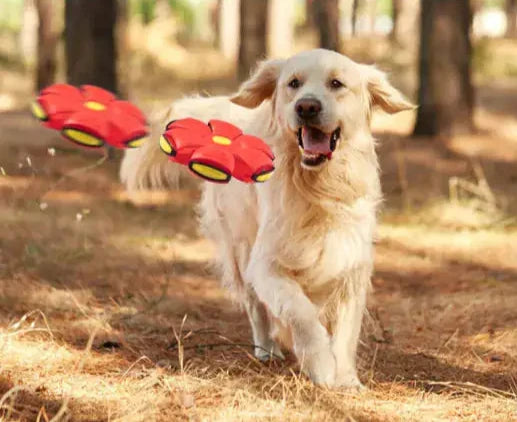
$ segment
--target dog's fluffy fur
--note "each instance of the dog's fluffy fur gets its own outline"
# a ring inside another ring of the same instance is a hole
[[[373,263],[373,239],[376,222],[376,209],[381,199],[381,194],[375,145],[369,127],[372,108],[377,106],[390,113],[413,108],[389,83],[383,73],[373,67],[358,64],[340,54],[325,50],[312,50],[287,59],[262,62],[258,69],[233,97],[191,98],[178,101],[172,104],[156,132],[161,132],[167,120],[191,117],[205,121],[216,119],[229,121],[248,133],[264,139],[274,150],[276,171],[268,183],[248,185],[233,180],[227,185],[204,183],[200,212],[203,232],[216,243],[224,284],[233,291],[248,313],[252,329],[256,356],[262,359],[281,355],[281,347],[293,350],[302,368],[315,383],[336,387],[357,388],[361,386],[356,370],[356,351]],[[304,165],[304,151],[299,149],[297,133],[302,124],[294,105],[301,98],[316,98],[322,103],[322,110],[315,124],[322,132],[329,133],[339,127],[341,136],[331,159],[316,167]],[[162,186],[174,181],[178,166],[167,163],[167,157],[153,140],[138,150],[128,152],[121,167],[121,177],[129,189]],[[339,80],[344,86],[328,85],[335,79]],[[290,83],[295,78],[300,83]]]

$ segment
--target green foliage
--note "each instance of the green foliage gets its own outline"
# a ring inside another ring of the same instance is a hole
[[[186,28],[193,28],[195,21],[195,13],[193,4],[187,0],[168,0],[170,7],[174,14],[178,16]]]
[[[192,0],[166,0],[173,14],[177,16],[186,29],[189,30],[195,25],[195,10]],[[159,0],[131,0],[131,13],[133,16],[137,15],[144,25],[147,25],[153,21],[156,17],[156,7]]]
[[[377,0],[377,15],[380,16],[386,15],[388,16],[392,16],[392,11],[393,9],[392,4],[392,0]]]
[[[155,8],[156,4],[155,0],[140,0],[140,7],[139,7],[142,20],[143,24],[146,25],[148,24],[154,19],[155,15]]]
[[[141,20],[144,25],[150,24],[155,17],[156,0],[130,0],[130,14],[133,16],[137,16]]]
[[[507,40],[484,38],[479,40],[475,43],[472,60],[474,69],[477,75],[489,80],[505,78],[517,78],[517,42],[514,40]]]
[[[503,8],[505,5],[505,0],[484,0],[483,3],[483,7],[488,8]]]
[[[0,0],[0,29],[5,29],[13,31],[18,31],[21,26],[21,21],[23,10],[23,0]]]

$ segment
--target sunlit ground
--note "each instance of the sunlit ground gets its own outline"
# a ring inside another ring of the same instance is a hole
[[[57,415],[73,421],[227,420],[404,420],[495,420],[517,420],[517,223],[516,219],[517,97],[514,82],[479,80],[478,133],[473,137],[453,139],[449,144],[407,138],[413,117],[410,112],[396,117],[376,116],[374,126],[378,136],[386,200],[378,236],[376,271],[360,349],[360,377],[370,389],[359,395],[313,387],[299,371],[291,355],[282,363],[262,364],[254,359],[248,346],[250,334],[245,316],[220,289],[210,267],[213,245],[198,236],[194,209],[198,191],[192,184],[178,192],[156,192],[129,198],[117,181],[117,162],[112,161],[74,177],[62,176],[98,160],[97,153],[80,153],[30,119],[23,111],[0,114],[0,165],[6,174],[0,176],[0,396],[1,420],[48,420]],[[227,92],[236,87],[230,69],[218,56],[204,56],[213,66],[208,74],[193,76],[186,67],[198,68],[203,52],[185,53],[186,63],[165,57],[153,75],[135,75],[133,95],[149,112],[185,91]],[[17,87],[31,86],[25,77],[4,68],[2,75],[24,82]],[[31,96],[12,93],[8,94],[14,103],[23,104]]]

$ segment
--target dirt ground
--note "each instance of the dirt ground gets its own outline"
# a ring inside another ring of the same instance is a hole
[[[514,81],[479,84],[476,117],[479,134],[446,142],[407,138],[414,115],[376,116],[374,126],[379,142],[385,203],[378,235],[376,270],[360,350],[360,377],[369,389],[360,395],[315,387],[300,373],[291,355],[283,362],[262,363],[253,358],[249,345],[250,333],[246,317],[224,294],[210,268],[212,245],[198,235],[194,207],[198,194],[195,183],[175,192],[158,192],[129,199],[117,179],[118,158],[84,171],[101,157],[75,149],[32,120],[25,110],[0,113],[0,421],[64,420],[79,421],[228,421],[232,420],[312,421],[517,421],[517,89]],[[179,74],[174,82],[175,91],[161,94],[174,96],[183,87],[222,91],[234,88],[233,80],[212,78],[204,84],[182,81]],[[144,95],[149,87],[143,86],[137,96],[149,111],[160,105]],[[450,195],[449,187],[458,186],[459,198]]]

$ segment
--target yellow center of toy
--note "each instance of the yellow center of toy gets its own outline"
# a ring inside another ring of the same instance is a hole
[[[131,148],[137,148],[143,145],[148,139],[148,137],[144,137],[136,139],[135,139],[129,142],[128,142],[127,146]]]
[[[102,111],[106,109],[106,105],[105,107],[103,104],[93,101],[89,101],[84,104],[84,106],[87,108],[91,110],[98,111]]]
[[[191,168],[195,172],[209,179],[220,181],[224,181],[228,179],[228,175],[222,171],[206,165],[198,163],[194,163]]]
[[[86,146],[95,147],[99,147],[103,145],[103,141],[90,134],[74,129],[64,129],[63,132],[65,136],[78,143]]]
[[[172,155],[173,151],[173,149],[172,147],[164,136],[161,136],[159,142],[160,147],[166,154],[171,155]]]
[[[38,102],[33,102],[31,105],[31,109],[32,113],[37,119],[42,120],[46,120],[48,117],[44,110]]]
[[[231,140],[223,136],[213,136],[212,139],[213,142],[220,145],[231,145]]]
[[[266,181],[272,176],[273,172],[274,171],[269,171],[271,172],[264,173],[258,176],[257,176],[255,180],[258,182],[264,182]]]

